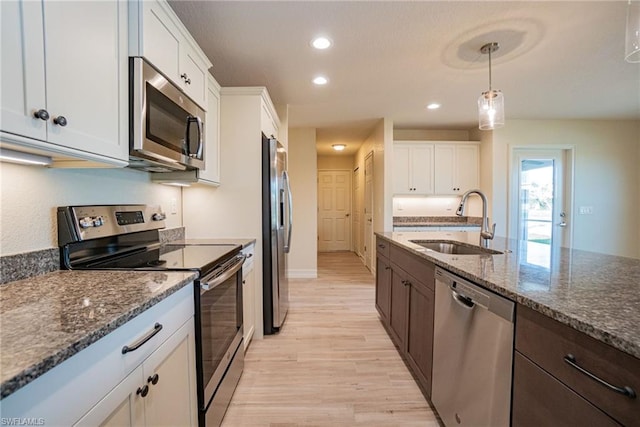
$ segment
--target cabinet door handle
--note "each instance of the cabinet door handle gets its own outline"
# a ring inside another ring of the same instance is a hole
[[[62,127],[66,126],[68,123],[67,119],[63,116],[58,116],[53,119],[53,123],[58,125]]]
[[[150,384],[155,385],[158,383],[159,379],[159,376],[156,372],[153,376],[149,376],[148,379],[148,383],[152,383]]]
[[[144,385],[143,387],[139,387],[136,392],[137,395],[139,395],[144,398],[145,397],[148,395],[149,389],[148,385]]]
[[[34,117],[40,119],[44,121],[47,121],[50,117],[50,116],[47,110],[43,109],[39,109],[38,111],[34,112]]]
[[[402,282],[401,282],[404,286],[408,286],[411,285],[411,282],[407,280],[402,280]]]
[[[122,354],[125,354],[129,352],[132,352],[138,349],[152,338],[162,330],[163,325],[159,323],[156,323],[153,329],[143,337],[135,343],[130,346],[125,345],[122,349]]]
[[[380,244],[377,246],[383,249],[386,247],[384,244]]]
[[[577,361],[574,355],[568,353],[563,359],[567,364],[576,369],[580,372],[604,386],[611,390],[615,392],[626,396],[630,398],[636,398],[636,393],[630,386],[618,387],[609,383],[590,372],[577,364]]]

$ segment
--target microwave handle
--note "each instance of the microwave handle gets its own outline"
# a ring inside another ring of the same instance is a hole
[[[188,116],[186,129],[185,142],[186,147],[185,151],[189,157],[201,159],[202,158],[203,142],[203,125],[202,121],[200,117],[194,116]],[[190,128],[193,123],[195,123],[197,127],[198,133],[198,147],[195,153],[191,152]]]

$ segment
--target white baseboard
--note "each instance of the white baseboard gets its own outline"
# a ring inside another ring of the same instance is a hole
[[[296,269],[292,270],[288,270],[288,278],[293,279],[300,279],[317,278],[317,269],[307,269],[309,270],[301,269]]]

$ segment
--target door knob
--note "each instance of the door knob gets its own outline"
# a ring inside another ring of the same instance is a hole
[[[350,213],[346,213],[345,215],[346,217],[350,217]]]

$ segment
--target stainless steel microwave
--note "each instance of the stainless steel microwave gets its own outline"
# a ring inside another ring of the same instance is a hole
[[[140,57],[130,58],[129,66],[130,90],[130,167],[155,172],[167,172],[179,170],[204,169],[205,111],[194,102],[158,71]]]

